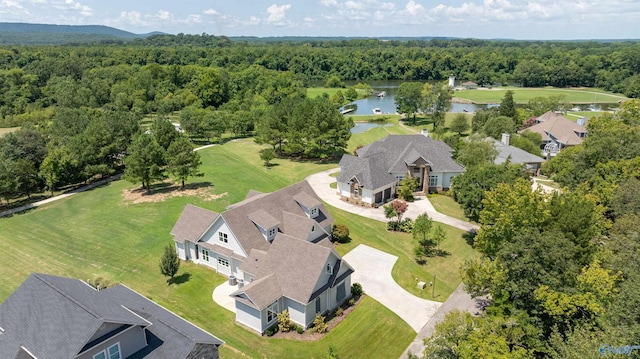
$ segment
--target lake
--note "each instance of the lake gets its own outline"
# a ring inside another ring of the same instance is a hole
[[[403,81],[396,80],[394,81],[371,81],[367,82],[375,92],[386,92],[386,96],[382,97],[372,96],[362,99],[357,100],[345,106],[345,108],[350,108],[354,107],[356,110],[348,114],[353,115],[372,115],[375,108],[380,109],[383,114],[396,114],[395,97],[398,87]],[[451,106],[450,112],[474,112],[484,107],[479,105],[471,104],[461,104],[453,103]],[[354,86],[356,83],[347,82],[347,86]]]

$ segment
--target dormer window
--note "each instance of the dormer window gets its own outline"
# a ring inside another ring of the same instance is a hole
[[[328,263],[326,269],[327,273],[331,275],[332,273],[333,275],[333,267],[331,263]]]
[[[314,218],[318,216],[319,211],[317,207],[315,207],[310,210],[310,218]]]
[[[268,237],[271,238],[273,238],[276,234],[278,230],[278,228],[276,227],[269,229],[268,233]]]

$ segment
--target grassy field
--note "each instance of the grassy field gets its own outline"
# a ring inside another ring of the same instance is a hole
[[[437,211],[452,217],[467,221],[470,221],[465,216],[463,210],[457,202],[451,197],[444,195],[437,194],[429,195],[429,200]]]
[[[7,133],[13,132],[19,129],[21,127],[11,127],[9,128],[0,128],[0,137]]]
[[[502,87],[498,88],[455,91],[454,97],[469,100],[477,104],[498,103],[502,100],[506,91],[510,90],[514,91],[514,101],[517,103],[526,103],[531,99],[537,97],[546,97],[564,95],[564,101],[576,104],[605,103],[614,103],[622,99],[626,99],[626,97],[620,94],[609,93],[602,90],[590,88],[582,89],[541,88]]]
[[[241,200],[249,189],[272,191],[302,179],[311,173],[330,168],[336,165],[278,160],[274,161],[276,165],[268,169],[263,167],[257,154],[258,147],[249,139],[232,142],[202,151],[204,177],[197,180],[212,184],[211,191],[224,196],[211,202],[199,197],[174,197],[161,202],[136,204],[123,202],[123,191],[136,187],[122,180],[31,211],[0,220],[0,253],[4,253],[0,273],[0,300],[4,300],[30,273],[35,271],[84,279],[99,277],[125,284],[190,320],[227,342],[221,351],[221,356],[227,358],[265,357],[324,358],[329,345],[334,345],[342,357],[364,356],[374,358],[398,357],[415,335],[408,325],[373,299],[368,298],[339,326],[320,341],[304,342],[263,338],[235,324],[233,314],[211,302],[211,290],[226,279],[206,268],[190,263],[184,263],[177,277],[184,283],[168,286],[156,267],[164,246],[172,243],[169,233],[185,204],[190,203],[217,211],[223,211],[227,205]]]

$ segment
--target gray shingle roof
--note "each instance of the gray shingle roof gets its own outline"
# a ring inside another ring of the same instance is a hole
[[[21,344],[38,358],[66,359],[75,357],[104,322],[147,327],[149,323],[141,318],[142,316],[154,324],[148,329],[165,342],[144,358],[182,358],[187,356],[162,355],[177,350],[190,350],[197,341],[220,346],[221,341],[169,312],[124,286],[120,285],[101,291],[96,290],[79,280],[40,274],[32,274],[0,307],[0,325],[5,331],[0,336],[0,353],[17,353]],[[179,340],[174,332],[180,332],[183,337]],[[173,328],[171,333],[167,328]]]
[[[363,147],[357,151],[358,156],[344,155],[340,162],[341,172],[336,181],[347,183],[355,176],[362,187],[376,189],[396,182],[396,179],[389,173],[402,173],[407,171],[406,166],[421,158],[430,163],[433,172],[464,172],[464,167],[455,162],[452,158],[452,149],[444,143],[423,135],[391,135]]]
[[[186,240],[194,242],[200,237],[219,215],[218,213],[211,211],[189,204],[187,204],[173,228],[171,232],[175,240],[182,243]]]
[[[261,210],[268,214],[280,223],[285,224],[279,231],[294,236],[298,235],[297,231],[289,233],[284,218],[286,213],[292,214],[307,218],[307,215],[303,209],[293,197],[301,193],[305,193],[309,197],[317,199],[317,196],[307,181],[302,181],[277,191],[259,196],[255,196],[236,205],[221,214],[227,224],[244,249],[249,252],[253,249],[258,249],[267,251],[269,247],[269,243],[248,216]],[[315,219],[323,228],[329,225],[335,221],[324,205],[320,202],[319,209],[319,215]],[[306,239],[307,233],[300,239]]]
[[[513,163],[519,164],[536,163],[540,163],[544,162],[544,159],[538,156],[534,155],[519,148],[513,146],[507,145],[495,139],[491,139],[493,142],[494,147],[498,152],[498,153],[494,161],[495,164],[500,164],[505,163],[506,159],[510,157],[510,162]]]

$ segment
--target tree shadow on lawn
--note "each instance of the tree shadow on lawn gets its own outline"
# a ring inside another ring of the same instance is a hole
[[[184,188],[182,188],[180,183],[166,182],[159,183],[151,185],[151,193],[149,194],[146,189],[140,188],[135,189],[131,191],[133,193],[140,192],[142,196],[157,194],[163,194],[170,193],[174,191],[189,190],[195,190],[203,188],[208,188],[213,186],[212,182],[206,181],[202,181],[204,182],[186,183]]]
[[[477,231],[475,229],[471,229],[470,231],[465,232],[462,236],[466,243],[473,248],[475,248],[474,243],[475,236],[477,235]]]
[[[174,276],[174,277],[169,279],[168,281],[168,285],[173,284],[179,285],[185,283],[190,280],[191,276],[192,275],[188,272],[186,272],[178,276]]]

